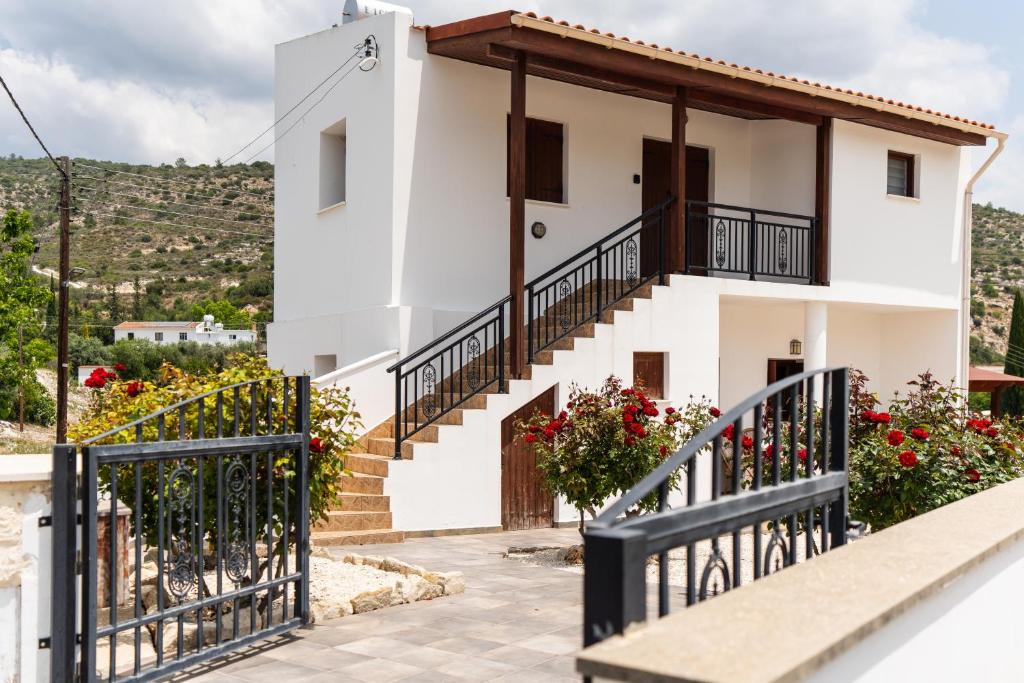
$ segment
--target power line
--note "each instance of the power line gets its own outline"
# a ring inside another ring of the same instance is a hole
[[[268,149],[273,146],[290,132],[299,123],[303,121],[305,116],[321,103],[355,68],[359,66],[359,62],[352,66],[322,94],[320,98],[309,107],[283,132],[277,136],[268,144],[246,159],[245,163],[248,163]]]
[[[256,233],[223,229],[203,226],[188,225],[130,217],[118,216],[110,214],[98,213],[93,212],[96,216],[118,220],[126,220],[185,229],[193,229],[199,231],[209,231],[230,234],[255,237],[272,240],[272,236],[267,234]]]
[[[210,206],[160,199],[163,203],[206,210],[210,210],[219,211],[227,213],[238,213],[238,209],[232,209],[220,207]],[[136,194],[131,194],[114,192],[94,186],[79,185],[77,189],[82,189],[94,192],[102,192],[107,195],[147,201],[146,198]],[[264,227],[273,227],[263,224],[259,224]],[[87,197],[82,198],[88,201]]]
[[[52,155],[37,133],[11,91],[2,77],[0,75],[0,84],[6,92],[17,111],[35,139],[62,176],[66,176],[65,171]]]
[[[135,173],[91,165],[81,162],[75,162],[75,166],[79,166],[105,172],[142,178],[157,183],[162,183],[182,185],[186,187],[193,187],[193,184],[182,181],[166,178],[161,178],[150,175]],[[223,188],[218,186],[217,190],[226,191],[233,191],[242,194],[259,198],[265,198],[265,195],[241,190],[232,190],[228,188]],[[110,182],[115,182],[105,179],[96,179]],[[181,192],[177,190],[169,190],[173,191]]]
[[[203,220],[212,220],[231,224],[252,225],[252,222],[218,218],[217,217],[203,216],[198,215],[148,207],[141,207],[123,203],[110,203],[87,197],[82,197],[82,201],[87,202],[94,205],[98,205],[117,210],[120,209],[134,209],[144,211],[148,211]],[[263,235],[269,236],[268,232]]]
[[[356,46],[354,53],[297,102],[286,112],[276,120],[272,124],[243,146],[221,161],[226,163],[238,155],[265,135],[296,109],[337,73],[356,57],[363,48],[365,43]]]
[[[185,197],[191,197],[199,199],[218,199],[213,195],[207,195],[185,192],[180,190],[148,186],[112,180],[105,178],[98,178],[94,176],[84,175],[80,175],[76,178],[96,181],[96,182],[135,188],[149,191],[150,192],[158,192],[162,191],[173,192]],[[252,195],[265,199],[266,197],[259,195]],[[208,208],[218,208],[212,206]]]

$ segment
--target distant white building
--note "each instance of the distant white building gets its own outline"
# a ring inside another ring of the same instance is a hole
[[[231,345],[246,342],[254,342],[256,338],[256,329],[224,329],[223,323],[215,323],[213,315],[206,315],[201,322],[175,321],[130,321],[122,322],[114,328],[114,342],[126,339],[142,339],[161,344],[191,341],[203,344],[220,344]]]

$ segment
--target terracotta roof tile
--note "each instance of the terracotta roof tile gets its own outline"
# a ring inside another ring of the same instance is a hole
[[[995,131],[994,125],[963,117],[936,111],[913,104],[896,101],[849,89],[834,87],[827,84],[813,83],[790,76],[768,72],[746,66],[740,66],[693,53],[688,54],[684,51],[680,50],[678,54],[708,62],[739,69],[750,72],[800,83],[835,92],[839,92],[889,104],[898,107],[914,111],[919,111],[951,120]],[[549,16],[539,17],[535,12],[530,11],[520,15],[553,24],[640,45],[647,45],[640,40],[631,40],[626,36],[619,36],[612,32],[604,32],[597,28],[587,28],[581,24],[570,24],[563,20],[556,20]],[[671,48],[666,47],[661,49],[672,52]],[[654,43],[649,47],[658,48]]]

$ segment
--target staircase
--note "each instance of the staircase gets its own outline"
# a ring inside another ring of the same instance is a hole
[[[318,546],[374,544],[403,542],[406,534],[392,528],[389,496],[383,495],[384,482],[395,453],[395,421],[393,416],[368,432],[346,458],[346,468],[353,474],[343,478],[337,503],[328,514],[328,520],[315,523],[311,532],[311,541]],[[495,382],[469,398],[457,408],[448,411],[401,444],[401,459],[413,459],[418,444],[438,442],[439,425],[462,426],[465,411],[486,410],[488,398],[499,392]],[[576,325],[563,337],[535,354],[533,365],[552,365],[555,351],[572,351],[576,338],[591,338],[595,335],[596,320]],[[654,284],[649,282],[637,288],[629,295],[608,308],[601,315],[601,324],[614,324],[614,311],[632,311],[635,299],[651,299]],[[558,317],[566,312],[559,304],[554,304],[534,321],[533,331],[535,336],[560,333]],[[457,371],[440,385],[439,391],[446,391],[452,382],[457,385],[463,379]],[[505,376],[509,377],[509,345],[506,339]],[[523,379],[530,379],[532,368],[528,365],[523,371]],[[414,407],[410,406],[404,418],[411,423]],[[579,298],[586,298],[589,286],[579,289]],[[578,308],[576,319],[583,315],[582,304]]]

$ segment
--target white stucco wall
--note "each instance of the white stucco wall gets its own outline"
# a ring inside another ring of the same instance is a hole
[[[1024,679],[1024,630],[1019,627],[1021,606],[1020,587],[1024,579],[1024,542],[1018,541],[946,586],[934,596],[898,617],[807,678],[808,683],[889,683],[893,681],[928,681],[934,683],[977,681],[1019,681]]]

